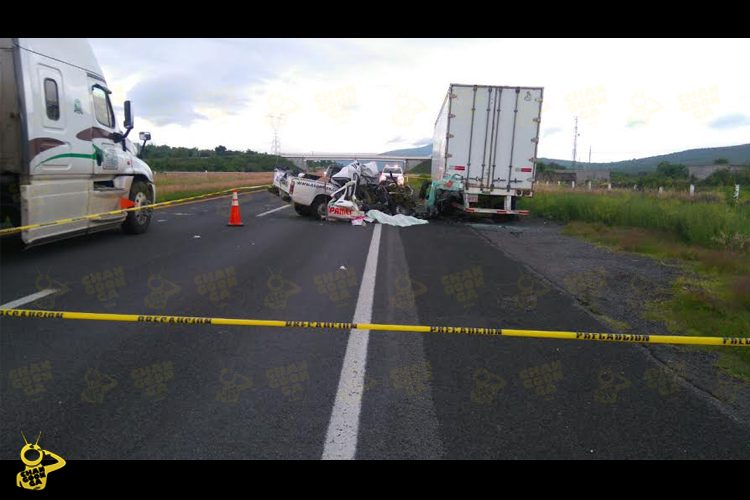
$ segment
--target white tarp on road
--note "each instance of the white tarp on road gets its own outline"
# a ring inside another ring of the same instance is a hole
[[[417,225],[427,224],[429,221],[401,214],[395,215],[390,215],[378,210],[369,210],[366,214],[369,218],[373,219],[379,223],[401,227],[407,227]]]

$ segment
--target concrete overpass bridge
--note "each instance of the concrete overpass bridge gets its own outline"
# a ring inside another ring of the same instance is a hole
[[[404,172],[409,171],[420,163],[426,160],[430,160],[432,156],[398,156],[369,153],[281,153],[278,155],[286,158],[302,169],[307,170],[306,161],[326,160],[341,161],[352,161],[356,160],[365,163],[371,161],[400,163],[403,166]]]

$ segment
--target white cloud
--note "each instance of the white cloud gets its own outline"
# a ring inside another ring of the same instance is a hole
[[[571,158],[574,114],[580,116],[579,159],[586,159],[591,146],[593,161],[611,161],[698,147],[709,147],[749,142],[744,127],[711,128],[711,124],[728,115],[750,115],[750,94],[744,84],[750,77],[748,66],[737,62],[736,55],[750,52],[750,40],[548,39],[407,39],[251,39],[207,40],[203,39],[127,40],[93,39],[92,44],[118,101],[133,97],[139,130],[150,128],[156,143],[213,148],[219,143],[234,149],[269,151],[273,134],[268,114],[285,115],[279,132],[283,151],[352,151],[375,152],[413,146],[415,142],[431,136],[435,118],[450,83],[545,86],[545,101],[542,116],[542,130],[556,131],[540,138],[539,156],[567,159]]]

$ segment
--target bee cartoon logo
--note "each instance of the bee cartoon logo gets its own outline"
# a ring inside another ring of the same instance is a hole
[[[48,474],[65,466],[66,462],[62,457],[50,451],[42,449],[38,444],[41,435],[40,431],[38,438],[34,444],[29,444],[22,432],[21,433],[25,443],[21,450],[20,456],[25,466],[24,471],[17,473],[17,486],[30,490],[42,490],[46,487]],[[47,456],[57,461],[50,465],[42,465],[42,460]]]

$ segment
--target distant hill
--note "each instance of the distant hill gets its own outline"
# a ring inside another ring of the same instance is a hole
[[[688,166],[711,165],[716,159],[723,158],[728,160],[731,165],[744,165],[750,163],[750,144],[739,145],[723,147],[694,149],[662,155],[623,161],[603,163],[597,163],[577,162],[577,168],[589,168],[594,169],[599,168],[634,172],[655,170],[656,166],[663,161],[681,164]],[[420,147],[390,151],[382,154],[388,154],[396,156],[406,156],[410,155],[425,156],[431,155],[432,145],[428,144]],[[565,167],[570,167],[572,163],[570,160],[565,160],[545,158],[539,158],[539,161],[546,163],[554,162]]]
[[[654,170],[658,164],[665,161],[690,166],[712,165],[716,159],[722,158],[728,160],[731,165],[744,165],[750,163],[750,144],[713,148],[706,148],[694,149],[662,155],[623,161],[604,163],[598,163],[576,162],[576,168],[597,169],[607,169],[633,172]],[[539,161],[546,163],[554,162],[569,169],[573,161],[556,159],[539,158]]]

